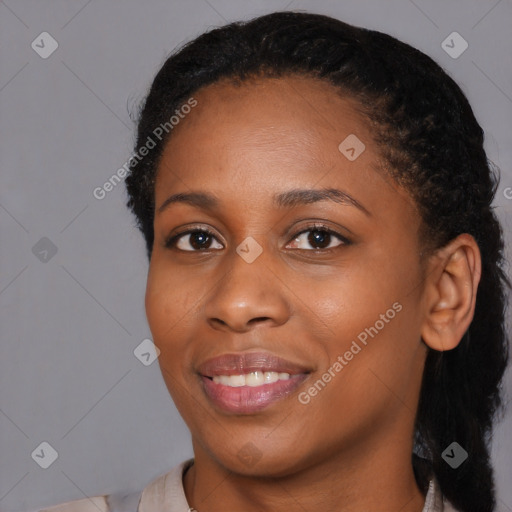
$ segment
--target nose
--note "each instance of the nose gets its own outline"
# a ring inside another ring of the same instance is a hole
[[[286,322],[290,315],[290,306],[286,296],[286,286],[277,274],[277,269],[272,269],[269,258],[264,257],[265,251],[254,262],[248,263],[234,251],[227,263],[228,269],[221,277],[208,297],[205,309],[207,321],[212,328],[219,330],[245,332],[262,325],[273,326],[281,325]]]

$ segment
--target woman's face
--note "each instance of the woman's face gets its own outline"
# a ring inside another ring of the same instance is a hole
[[[193,95],[198,104],[176,126],[161,158],[155,189],[155,239],[147,283],[146,312],[154,340],[161,352],[159,361],[166,385],[192,434],[195,453],[234,472],[255,475],[285,475],[338,455],[379,454],[387,445],[402,444],[409,453],[414,419],[426,351],[421,341],[423,275],[419,257],[419,217],[411,199],[377,168],[379,153],[367,123],[355,110],[353,100],[341,97],[331,85],[310,78],[288,77],[245,82],[239,87],[224,81],[204,88]]]

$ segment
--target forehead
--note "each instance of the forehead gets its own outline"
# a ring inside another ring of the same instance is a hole
[[[236,85],[233,81],[224,80],[205,87],[193,94],[198,105],[174,129],[162,156],[160,169],[172,163],[172,171],[177,173],[186,168],[187,174],[191,179],[197,170],[201,169],[203,177],[210,171],[220,178],[221,170],[235,165],[240,168],[252,169],[256,166],[262,171],[266,166],[282,173],[287,166],[288,171],[309,168],[323,173],[342,157],[338,146],[348,137],[360,141],[366,147],[362,159],[366,164],[375,163],[377,157],[368,124],[357,110],[357,103],[352,98],[341,96],[335,87],[326,82],[308,77],[291,76],[280,78],[254,78]]]
[[[351,129],[355,131],[364,132],[363,137],[367,139],[370,133],[367,124],[357,110],[359,104],[351,96],[342,96],[337,88],[325,81],[313,78],[293,75],[279,78],[252,78],[240,83],[225,79],[202,88],[194,94],[198,104],[184,122],[173,131],[170,143],[192,129],[202,134],[213,127],[224,130],[230,127],[233,135],[240,140],[257,137],[264,144],[291,143],[290,138],[285,136],[293,133],[296,138],[321,132]],[[279,142],[275,137],[283,137]]]
[[[409,194],[401,189],[379,168],[380,158],[379,150],[373,141],[370,124],[358,110],[358,104],[355,99],[341,94],[331,83],[309,77],[290,76],[279,78],[256,78],[237,84],[226,80],[204,87],[192,95],[198,103],[174,129],[161,158],[156,181],[155,200],[157,209],[170,194],[208,189],[213,195],[230,198],[230,203],[242,203],[249,206],[258,202],[269,203],[277,192],[301,188],[340,188],[377,206],[400,208],[405,207],[410,211],[415,209]]]

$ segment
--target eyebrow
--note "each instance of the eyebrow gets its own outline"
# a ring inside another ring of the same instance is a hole
[[[279,208],[291,208],[302,205],[329,200],[341,204],[355,207],[370,217],[371,213],[359,202],[347,193],[341,190],[332,188],[324,188],[322,189],[294,189],[274,195],[273,200],[274,207]],[[161,213],[173,203],[184,203],[207,210],[213,210],[219,207],[221,203],[219,199],[215,196],[207,193],[194,192],[188,193],[177,193],[172,195],[165,200],[156,212]]]

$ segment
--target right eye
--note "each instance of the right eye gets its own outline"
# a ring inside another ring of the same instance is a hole
[[[210,247],[212,240],[216,240],[213,233],[206,229],[195,229],[193,228],[177,234],[166,240],[165,247],[171,249],[176,249],[187,252],[192,252],[207,251],[213,249]],[[220,247],[212,248],[216,250],[223,247],[219,244]],[[192,247],[192,250],[186,247]],[[187,242],[187,236],[189,239]]]

